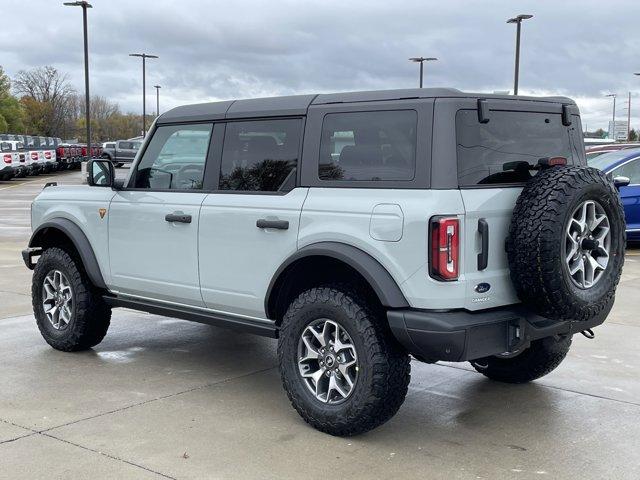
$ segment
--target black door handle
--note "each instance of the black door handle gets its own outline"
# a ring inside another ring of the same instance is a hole
[[[187,214],[171,213],[172,214],[167,214],[165,217],[165,221],[170,222],[187,223],[191,223],[192,219],[192,216]]]
[[[286,230],[289,228],[289,222],[284,220],[276,220],[258,219],[255,225],[259,228],[268,228]]]
[[[486,219],[482,218],[478,220],[478,230],[480,235],[481,241],[481,250],[477,257],[477,262],[478,270],[483,270],[487,268],[488,262],[489,240],[489,227]]]

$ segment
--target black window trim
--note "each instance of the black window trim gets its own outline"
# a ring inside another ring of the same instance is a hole
[[[303,150],[303,141],[306,129],[306,116],[298,115],[291,116],[273,116],[247,117],[228,119],[204,120],[170,122],[159,124],[155,124],[152,130],[148,132],[148,138],[143,141],[136,160],[131,166],[132,172],[125,187],[120,190],[125,191],[135,191],[169,193],[192,193],[215,194],[273,195],[284,196],[301,186],[301,169]],[[238,122],[273,120],[283,120],[286,119],[300,119],[299,155],[296,176],[296,184],[291,190],[286,192],[278,191],[274,192],[258,191],[226,190],[218,189],[224,139],[227,123]],[[205,162],[205,168],[203,176],[203,189],[155,189],[130,187],[134,185],[138,165],[142,159],[157,129],[161,127],[172,126],[202,125],[203,124],[212,124],[212,132]]]

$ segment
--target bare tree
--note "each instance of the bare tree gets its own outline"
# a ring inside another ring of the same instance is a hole
[[[65,122],[72,114],[71,110],[73,106],[71,100],[75,93],[69,82],[66,74],[60,74],[53,66],[45,66],[26,71],[20,71],[14,82],[14,88],[17,93],[34,101],[38,104],[40,113],[43,117],[39,123],[44,129],[41,133],[48,136],[60,136],[65,128]]]

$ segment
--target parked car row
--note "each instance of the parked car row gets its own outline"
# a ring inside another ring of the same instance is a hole
[[[64,142],[59,138],[26,135],[8,134],[0,134],[0,152],[2,160],[0,164],[0,181],[2,181],[61,170],[79,169],[81,163],[87,156],[87,146],[82,144]],[[100,158],[102,154],[102,147],[95,143],[91,148],[90,153],[92,158]]]

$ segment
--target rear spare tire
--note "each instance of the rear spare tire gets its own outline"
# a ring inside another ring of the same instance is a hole
[[[625,225],[624,214],[619,195],[612,183],[603,172],[593,168],[578,166],[557,166],[540,171],[527,183],[515,204],[506,246],[512,282],[521,301],[541,316],[556,320],[569,320],[586,321],[607,312],[611,308],[624,261],[625,237]]]

